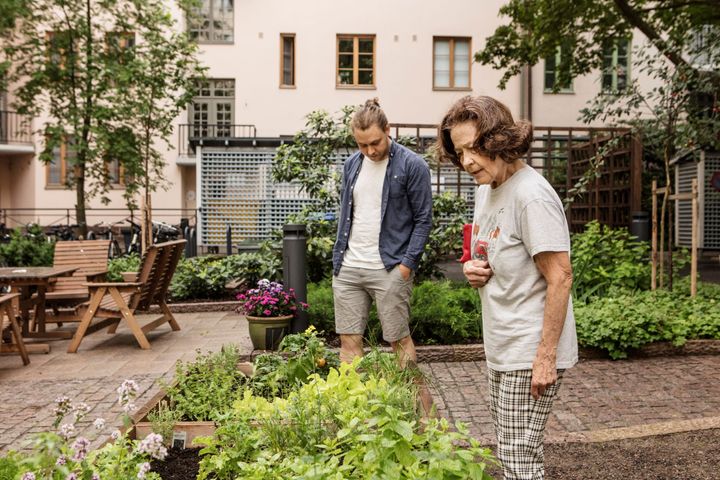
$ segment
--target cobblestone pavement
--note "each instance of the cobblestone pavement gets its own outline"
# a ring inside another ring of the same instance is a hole
[[[68,340],[50,340],[51,354],[31,354],[31,364],[24,368],[18,355],[0,355],[0,453],[12,449],[20,449],[30,433],[49,430],[53,421],[54,399],[62,394],[89,404],[92,409],[78,430],[96,446],[106,439],[112,430],[121,425],[116,389],[125,378],[132,378],[140,384],[141,394],[135,403],[139,409],[158,392],[163,379],[171,379],[176,361],[191,361],[199,351],[217,351],[223,344],[237,343],[243,354],[251,354],[251,348],[245,319],[233,312],[176,314],[182,330],[174,333],[164,326],[149,334],[152,350],[141,350],[126,327],[121,326],[116,335],[110,336],[101,331],[85,338],[77,354],[66,354]],[[547,428],[546,442],[583,441],[600,441],[720,427],[720,356],[675,356],[621,361],[585,360],[566,373]],[[493,429],[487,406],[486,362],[424,363],[421,368],[428,374],[439,413],[453,421],[465,421],[473,434],[486,444],[494,443]],[[104,417],[109,425],[98,433],[91,426],[96,417]]]
[[[218,350],[224,343],[238,343],[243,354],[252,351],[245,319],[236,313],[219,312],[209,313],[175,314],[182,330],[173,333],[169,327],[163,326],[148,334],[152,350],[141,350],[129,330],[121,324],[116,335],[109,336],[103,330],[85,338],[76,354],[65,353],[70,340],[50,340],[51,354],[31,354],[31,364],[24,368],[18,355],[0,355],[0,453],[9,449],[21,449],[30,434],[50,429],[54,420],[54,399],[65,394],[74,401],[87,403],[92,409],[84,421],[78,425],[78,433],[90,439],[94,447],[106,440],[112,430],[122,426],[121,409],[117,403],[117,389],[123,380],[130,378],[138,382],[141,392],[135,403],[138,409],[157,393],[162,379],[171,379],[177,360],[187,361],[195,358],[198,349],[204,352]],[[98,416],[107,420],[107,427],[98,433],[91,425]],[[139,316],[142,325],[144,318]]]
[[[573,368],[566,371],[546,429],[546,442],[583,441],[601,441],[720,427],[720,356],[675,356],[617,361],[605,360],[584,360]],[[421,366],[430,377],[431,388],[439,413],[453,421],[462,421],[469,426],[470,432],[486,443],[494,443],[493,427],[488,408],[487,370],[485,362],[465,362],[461,363],[434,363]]]

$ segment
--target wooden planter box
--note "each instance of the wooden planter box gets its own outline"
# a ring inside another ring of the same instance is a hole
[[[194,447],[200,446],[194,444],[195,437],[209,436],[213,435],[216,429],[215,422],[209,421],[182,421],[176,423],[173,429],[173,433],[172,446],[181,448]],[[134,439],[143,439],[152,432],[152,422],[149,421],[148,415],[156,410],[163,400],[168,400],[166,392],[162,391],[157,394],[146,404],[141,408],[135,416],[136,419],[130,433],[130,437]],[[247,376],[252,375],[253,365],[248,362],[243,362],[238,365],[238,369]]]

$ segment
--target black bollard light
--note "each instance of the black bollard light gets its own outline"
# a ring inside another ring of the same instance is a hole
[[[232,229],[230,225],[228,223],[226,230],[226,254],[227,256],[232,255],[233,250],[232,247]]]
[[[293,288],[298,302],[307,302],[306,256],[306,226],[303,224],[288,224],[283,226],[283,283],[286,289]],[[309,325],[307,312],[297,312],[292,322],[291,329],[291,333],[298,333],[303,332],[307,329]]]

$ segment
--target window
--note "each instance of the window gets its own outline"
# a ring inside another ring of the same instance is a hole
[[[433,42],[433,88],[441,90],[446,89],[453,89],[470,90],[470,73],[471,57],[470,38],[462,37],[434,37]]]
[[[629,86],[630,68],[630,39],[624,38],[615,41],[603,48],[603,62],[602,85],[602,91],[610,93],[624,90]]]
[[[281,34],[281,58],[280,73],[281,77],[280,82],[280,87],[295,87],[295,34]]]
[[[232,135],[232,126],[234,121],[235,83],[233,79],[209,79],[199,83],[196,96],[191,103],[189,122],[192,124],[191,133],[193,137],[228,137]]]
[[[720,69],[720,27],[709,24],[704,24],[694,28],[690,35],[690,41],[687,50],[687,54],[693,67],[703,70],[716,70]]]
[[[53,158],[46,168],[46,186],[65,186],[69,184],[73,181],[73,173],[76,155],[72,140],[68,140],[53,148]]]
[[[196,40],[200,43],[232,43],[234,39],[234,0],[202,0],[201,5],[198,10],[188,18],[188,27],[190,38]]]
[[[48,65],[47,67],[50,71],[59,73],[65,71],[66,63],[76,63],[77,53],[77,43],[67,31],[60,32],[48,32],[46,37],[47,45],[47,51]]]
[[[371,88],[375,87],[375,35],[337,35],[337,68],[336,87],[348,87]]]
[[[567,61],[567,57],[570,53],[569,47],[558,46],[554,55],[550,56],[545,59],[544,88],[545,92],[553,93],[556,92],[572,92],[572,81],[569,77],[570,73],[570,64],[563,66],[565,73],[568,77],[565,81],[561,83],[559,78],[561,65],[563,60]]]

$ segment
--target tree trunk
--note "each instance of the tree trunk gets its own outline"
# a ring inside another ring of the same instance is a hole
[[[85,195],[84,188],[85,184],[84,171],[84,164],[80,164],[76,166],[76,172],[77,176],[75,180],[76,185],[76,203],[75,207],[76,213],[76,222],[79,227],[78,235],[85,239],[87,238],[87,222],[86,218]]]

